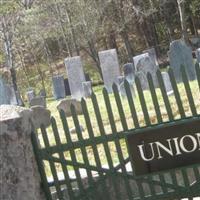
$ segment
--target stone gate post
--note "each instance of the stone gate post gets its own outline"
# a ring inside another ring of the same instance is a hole
[[[50,119],[50,112],[46,110],[41,110],[42,108],[36,108],[36,112],[31,109],[27,109],[15,106],[6,105],[2,105],[0,108],[0,199],[5,200],[45,200],[44,194],[41,188],[41,182],[36,162],[33,151],[31,140],[32,122],[34,122],[37,126],[36,117],[37,119],[36,113],[43,112],[43,118],[45,116]]]

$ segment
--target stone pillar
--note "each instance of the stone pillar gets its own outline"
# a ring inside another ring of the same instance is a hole
[[[0,108],[0,171],[1,175],[0,176],[0,199],[11,200],[45,200],[44,194],[41,188],[41,182],[35,158],[33,151],[31,140],[31,121],[34,123],[38,123],[36,120],[38,119],[36,111],[15,106],[6,105],[2,105]],[[42,107],[43,111],[43,120],[45,115],[46,116],[50,117],[50,112],[46,112]]]

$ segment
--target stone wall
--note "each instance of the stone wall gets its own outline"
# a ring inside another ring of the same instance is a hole
[[[36,118],[34,110],[26,109],[19,107],[6,105],[2,105],[0,108],[0,173],[0,199],[5,200],[45,200],[44,194],[41,188],[41,182],[37,166],[32,147],[31,139],[32,123],[33,123],[37,126],[37,121],[34,119]],[[46,110],[41,111],[42,107],[39,111],[43,112],[43,119],[45,118],[47,126],[47,121],[50,121],[50,112]]]

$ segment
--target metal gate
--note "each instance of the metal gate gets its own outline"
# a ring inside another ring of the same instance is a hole
[[[35,153],[37,160],[43,186],[47,199],[65,199],[78,200],[82,199],[101,200],[113,200],[138,199],[138,200],[173,199],[192,198],[200,196],[200,173],[199,169],[200,165],[195,165],[179,169],[161,172],[154,174],[140,177],[136,177],[133,172],[130,162],[130,157],[127,151],[126,136],[150,127],[154,129],[164,127],[168,124],[188,123],[194,120],[200,120],[199,109],[200,108],[199,99],[194,99],[188,79],[184,67],[182,67],[181,71],[183,82],[181,85],[177,85],[172,69],[168,71],[175,96],[169,97],[167,94],[160,70],[157,73],[159,88],[155,89],[151,74],[148,74],[147,78],[149,86],[149,93],[153,107],[151,108],[155,114],[152,119],[145,93],[142,89],[139,77],[135,79],[138,101],[142,110],[138,110],[128,82],[125,82],[126,97],[124,101],[119,94],[117,85],[113,85],[113,97],[116,105],[114,110],[109,94],[103,88],[103,95],[104,103],[99,103],[98,97],[93,93],[90,100],[94,114],[88,111],[87,101],[83,99],[81,101],[83,116],[89,137],[84,137],[80,124],[80,119],[76,112],[75,107],[71,105],[72,120],[75,126],[76,132],[75,136],[69,133],[69,118],[66,118],[64,111],[59,112],[62,124],[62,129],[57,126],[58,119],[52,118],[52,130],[46,129],[41,124],[41,134],[32,133],[32,140]],[[195,93],[199,95],[200,83],[200,72],[199,65],[196,65],[197,80],[191,84],[195,84]],[[105,125],[101,110],[105,107],[109,123]],[[128,108],[130,115],[128,119],[127,115],[127,106],[125,111],[123,101],[127,102]],[[49,134],[53,135],[55,141],[52,146],[49,136]],[[94,119],[98,129],[98,135],[93,127]],[[60,131],[64,131],[65,141],[61,138]],[[160,103],[162,99],[165,111],[161,110]],[[185,92],[183,101],[183,94],[180,94],[180,86]],[[169,98],[174,98],[173,105],[172,105]],[[119,118],[117,124],[116,121],[117,111]],[[184,107],[184,101],[189,107]],[[142,114],[143,122],[139,117]],[[120,124],[121,130],[116,126]],[[108,134],[107,126],[109,128],[110,134]],[[53,178],[49,181],[49,175]],[[132,122],[133,128],[129,127]],[[160,96],[157,95],[160,91]],[[49,170],[47,171],[47,165]]]

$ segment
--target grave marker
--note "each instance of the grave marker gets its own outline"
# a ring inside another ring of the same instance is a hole
[[[152,76],[152,77],[154,84],[155,87],[158,87],[158,82],[156,72],[158,69],[158,68],[152,60],[148,54],[149,53],[146,53],[133,57],[134,64],[135,66],[136,74],[140,80],[141,84],[143,90],[145,90],[149,89],[147,77],[147,73],[149,72]]]
[[[75,99],[80,100],[84,95],[82,89],[82,83],[86,81],[85,79],[85,75],[84,74],[82,62],[80,56],[75,56],[77,57],[66,58],[65,61],[66,70],[67,70],[69,84],[72,98]]]
[[[58,75],[53,77],[52,78],[53,86],[53,90],[54,98],[56,99],[60,99],[65,98],[66,94],[65,96],[65,92],[64,77],[62,75]]]
[[[174,72],[175,77],[177,82],[182,82],[181,74],[180,69],[181,65],[184,65],[185,68],[188,76],[189,80],[195,80],[196,78],[195,68],[192,55],[192,51],[190,47],[182,40],[174,40],[170,45],[169,57],[170,61],[170,65]]]
[[[104,83],[105,87],[109,93],[112,93],[112,87],[113,83],[116,83],[118,86],[118,76],[120,76],[120,69],[117,54],[116,49],[112,49],[108,50],[99,52],[99,58],[102,71]]]
[[[173,94],[173,90],[170,79],[169,74],[166,72],[162,72],[162,74],[161,72],[164,83],[167,94],[168,95],[172,95]]]

